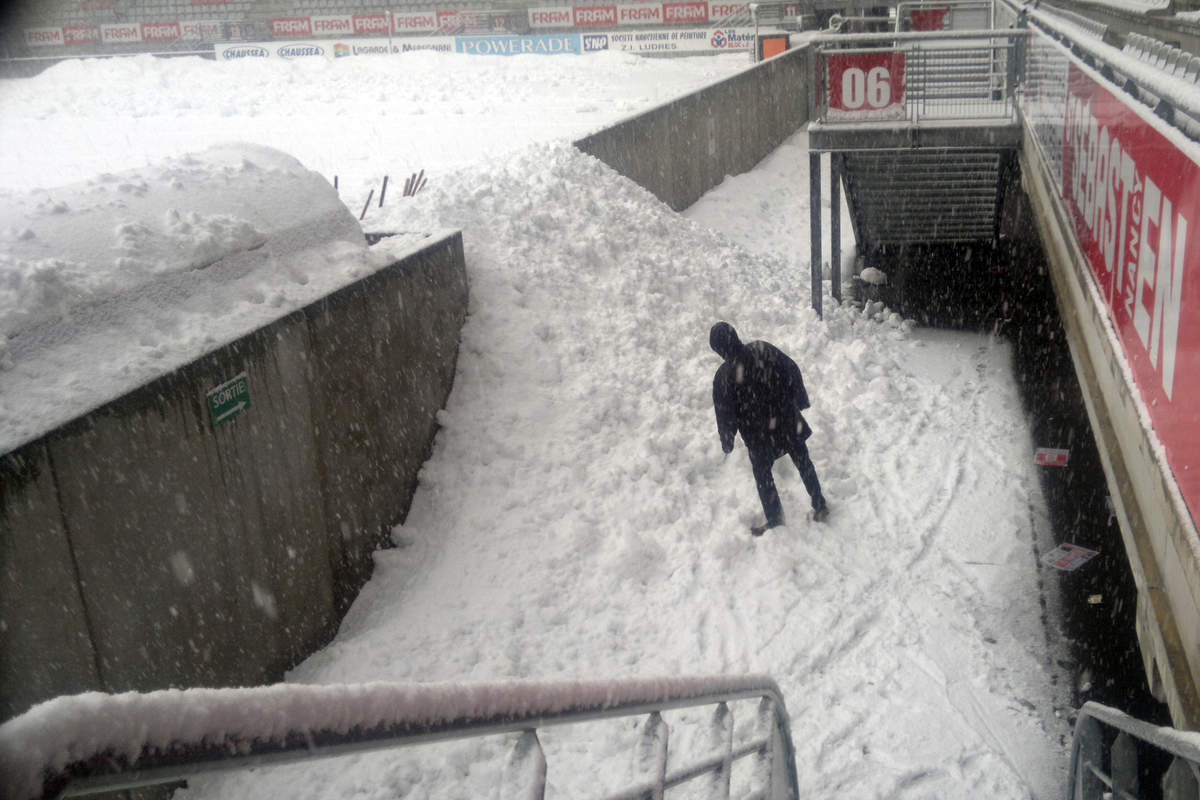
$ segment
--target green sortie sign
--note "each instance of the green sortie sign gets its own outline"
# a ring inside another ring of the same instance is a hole
[[[210,390],[207,394],[207,402],[213,427],[230,420],[251,406],[247,372],[243,372],[232,379]]]

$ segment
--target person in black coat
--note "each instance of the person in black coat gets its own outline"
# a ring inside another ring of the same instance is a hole
[[[710,329],[710,347],[725,360],[714,376],[713,401],[722,449],[727,454],[733,450],[735,434],[740,433],[749,453],[757,489],[766,518],[766,524],[751,528],[752,535],[760,535],[767,529],[783,524],[783,510],[772,475],[774,461],[784,454],[790,455],[810,496],[815,520],[824,520],[829,513],[806,443],[812,432],[801,412],[810,406],[800,370],[792,359],[766,341],[741,342],[734,328],[726,322],[718,322]]]

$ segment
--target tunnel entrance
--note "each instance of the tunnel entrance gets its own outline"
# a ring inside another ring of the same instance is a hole
[[[863,255],[863,267],[875,267],[888,275],[886,285],[855,284],[859,300],[882,300],[888,307],[923,326],[983,332],[1004,337],[1013,344],[1013,368],[1035,446],[1070,449],[1068,467],[1042,467],[1040,477],[1055,545],[1068,541],[1101,553],[1076,571],[1063,573],[1046,566],[1045,579],[1057,582],[1060,612],[1053,612],[1043,596],[1043,608],[1061,619],[1047,619],[1069,642],[1070,663],[1059,663],[1073,675],[1075,707],[1093,699],[1155,724],[1170,724],[1168,708],[1150,695],[1135,631],[1136,589],[1116,519],[1110,510],[1105,476],[1054,297],[1045,256],[1036,242],[1001,239],[999,245],[928,245],[887,248]]]

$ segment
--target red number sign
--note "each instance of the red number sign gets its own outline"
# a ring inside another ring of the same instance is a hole
[[[827,77],[827,119],[831,121],[848,120],[904,120],[904,81],[905,55],[897,52],[849,54],[828,53],[826,57]]]

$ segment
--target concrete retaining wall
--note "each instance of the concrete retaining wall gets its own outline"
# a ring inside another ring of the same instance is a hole
[[[704,89],[631,118],[576,142],[575,146],[607,164],[644,187],[674,210],[684,210],[726,177],[748,171],[808,121],[808,48],[798,48],[784,53]]]
[[[48,697],[77,691],[253,684],[272,679],[328,640],[371,568],[371,554],[405,515],[454,375],[459,335],[468,301],[461,235],[455,233],[380,271],[0,458],[0,717],[7,718]],[[213,427],[205,392],[243,372],[247,375],[251,405],[236,418]]]

